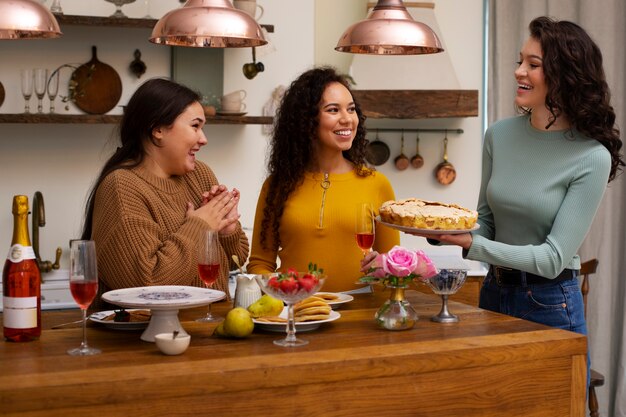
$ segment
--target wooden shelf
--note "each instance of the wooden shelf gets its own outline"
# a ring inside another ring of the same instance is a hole
[[[358,100],[364,113],[368,118],[379,119],[385,118],[392,119],[416,119],[437,118],[478,117],[478,90],[353,90],[354,97]]]
[[[54,15],[61,26],[65,25],[88,26],[116,27],[135,28],[148,28],[152,29],[156,24],[158,20],[156,19],[130,18],[118,18],[94,16],[66,15]],[[261,24],[269,33],[274,33],[274,25],[269,25]]]
[[[83,114],[77,115],[55,114],[0,114],[0,123],[17,123],[36,124],[40,123],[59,124],[118,124],[121,120],[121,115],[97,115]],[[262,116],[207,116],[206,124],[233,124],[237,125],[254,124],[272,124],[274,118]]]

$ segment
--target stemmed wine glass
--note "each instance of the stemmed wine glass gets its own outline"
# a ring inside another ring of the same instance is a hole
[[[80,347],[68,350],[67,353],[73,356],[82,356],[100,354],[101,350],[94,348],[88,346],[86,335],[87,308],[91,305],[97,293],[98,287],[98,280],[96,256],[95,242],[91,240],[75,240],[71,242],[70,253],[70,290],[74,299],[82,311],[83,321],[83,338]]]
[[[48,78],[48,70],[46,69],[38,68],[34,70],[34,81],[35,93],[38,99],[38,113],[43,113],[42,101],[46,93],[46,89]]]
[[[32,69],[22,69],[20,73],[21,73],[21,90],[25,100],[25,108],[24,113],[30,113],[29,101],[33,91],[33,73]]]
[[[220,262],[221,254],[217,231],[209,230],[202,233],[201,241],[198,248],[198,268],[199,276],[207,287],[211,288],[219,276],[220,268]],[[220,321],[224,318],[212,315],[211,310],[211,304],[209,304],[206,316],[196,319],[197,322],[213,322]]]
[[[356,213],[355,222],[356,226],[355,230],[356,240],[359,247],[362,251],[364,256],[372,250],[375,236],[374,212],[372,203],[364,202],[366,203],[359,203],[356,208]]]
[[[50,103],[50,113],[55,113],[54,101],[58,93],[59,81],[59,71],[54,71],[50,76],[47,85],[47,92],[49,97]]]

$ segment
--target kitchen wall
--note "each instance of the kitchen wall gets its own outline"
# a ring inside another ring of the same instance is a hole
[[[64,248],[62,267],[66,269],[68,240],[80,234],[86,195],[92,182],[114,146],[114,125],[2,124],[0,130],[0,241],[8,249],[12,232],[11,199],[16,193],[31,196],[38,190],[44,194],[47,225],[40,230],[40,251],[43,259],[51,259],[57,246]],[[90,60],[90,45],[98,45],[98,59],[115,67],[123,80],[123,94],[119,104],[125,103],[136,87],[151,76],[170,75],[170,48],[149,43],[150,29],[130,29],[63,26],[64,36],[58,40],[14,41],[0,42],[0,81],[4,85],[7,97],[0,109],[1,113],[20,113],[23,109],[24,101],[19,90],[19,68],[36,66],[54,68],[65,63],[81,64]],[[324,55],[314,53],[324,41],[316,27],[316,17],[325,9],[330,17],[335,12],[331,4],[313,0],[257,0],[266,9],[260,23],[274,24],[276,32],[269,35],[276,51],[260,58],[267,69],[252,80],[245,79],[241,71],[242,64],[251,61],[251,49],[226,49],[224,57],[224,93],[244,88],[249,93],[246,100],[248,115],[260,115],[275,86],[289,84],[298,74],[316,64],[333,64],[335,59],[346,60],[339,51]],[[380,137],[390,145],[392,158],[378,169],[390,178],[398,197],[416,197],[454,202],[475,208],[480,178],[481,118],[390,121],[369,120],[368,128],[462,128],[464,134],[449,134],[448,160],[457,168],[457,180],[447,188],[434,181],[433,170],[442,158],[442,134],[421,134],[420,151],[426,162],[420,170],[395,171],[392,161],[400,151],[399,133],[381,133]],[[209,142],[197,156],[213,168],[221,182],[242,191],[241,212],[243,226],[252,227],[258,192],[265,175],[265,157],[268,139],[260,125],[208,125],[204,128]],[[482,69],[482,0],[436,0],[435,14],[462,89],[481,89]],[[103,0],[61,0],[65,14],[111,15],[114,5]],[[149,71],[139,80],[126,70],[136,48],[140,49]],[[157,17],[181,4],[177,0],[150,0],[150,14]],[[144,0],[138,0],[122,9],[130,17],[143,17],[147,10]],[[406,134],[405,152],[410,158],[415,150],[415,136]],[[403,236],[403,243],[416,247],[424,247],[423,239]],[[81,113],[71,105],[67,112],[57,99],[57,113]],[[334,18],[333,23],[346,27],[353,22]],[[61,91],[72,71],[68,70],[62,76]],[[30,107],[36,109],[36,101],[33,96]],[[48,110],[48,100],[44,98],[44,107]],[[122,113],[117,107],[111,113]]]

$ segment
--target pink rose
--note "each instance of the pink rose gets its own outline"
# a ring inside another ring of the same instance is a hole
[[[370,263],[370,271],[373,271],[368,275],[370,275],[376,278],[384,278],[386,274],[383,268],[384,260],[384,254],[378,254],[374,260]]]
[[[392,275],[399,277],[405,277],[413,273],[418,265],[418,257],[416,252],[408,250],[400,246],[394,246],[384,257],[383,268],[386,273]]]
[[[417,265],[413,272],[414,274],[419,275],[419,280],[425,281],[439,273],[432,261],[422,250],[417,250],[416,254],[418,261]]]

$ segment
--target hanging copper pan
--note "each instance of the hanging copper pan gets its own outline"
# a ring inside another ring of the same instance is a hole
[[[447,157],[447,145],[448,143],[447,132],[446,130],[444,141],[444,150],[443,161],[436,166],[434,174],[437,180],[440,184],[444,185],[448,185],[452,183],[456,178],[456,170],[452,164],[448,162]]]
[[[122,85],[121,80],[118,74],[110,65],[100,62],[97,58],[97,51],[95,45],[92,48],[92,59],[86,63],[77,68],[73,73],[70,80],[70,97],[78,108],[90,114],[102,114],[106,113],[115,107],[120,99],[122,91]]]

